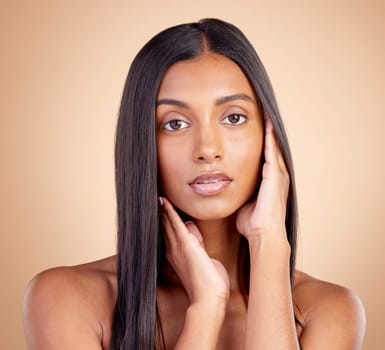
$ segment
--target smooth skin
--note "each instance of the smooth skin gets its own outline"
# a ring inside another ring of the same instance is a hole
[[[165,236],[167,261],[163,264],[162,273],[169,283],[157,287],[157,296],[167,349],[272,349],[349,350],[361,348],[365,327],[365,313],[361,302],[356,295],[346,288],[318,280],[299,271],[295,272],[293,290],[290,285],[289,272],[290,247],[287,241],[284,221],[289,184],[289,177],[268,116],[261,116],[251,85],[237,65],[223,56],[206,52],[199,58],[174,64],[166,73],[159,90],[156,112],[158,159],[164,196],[160,199]],[[114,303],[116,299],[116,256],[102,260],[78,266],[57,268],[43,272],[33,279],[26,290],[24,306],[24,322],[28,350],[107,349],[110,341]],[[189,184],[197,175],[213,172],[225,173],[233,181],[219,193],[208,196],[197,193]],[[238,271],[238,251],[241,234],[248,240],[251,264],[250,290],[247,306],[240,290]],[[184,211],[193,220],[184,224],[174,208]],[[303,327],[295,326],[294,315],[299,319]],[[263,151],[265,160],[262,169],[260,163]]]

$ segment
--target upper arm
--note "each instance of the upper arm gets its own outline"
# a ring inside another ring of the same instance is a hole
[[[361,349],[365,331],[366,320],[364,308],[359,298],[351,291],[345,288],[338,286],[329,284],[322,287],[317,295],[318,297],[316,302],[310,310],[306,318],[306,322],[300,338],[301,349],[322,350],[326,349],[331,350],[348,350]]]
[[[100,336],[95,318],[89,305],[84,297],[84,293],[80,290],[76,280],[72,274],[64,269],[52,269],[44,272],[38,275],[31,281],[27,287],[24,298],[23,315],[25,334],[29,350],[41,350],[98,349],[102,349]]]

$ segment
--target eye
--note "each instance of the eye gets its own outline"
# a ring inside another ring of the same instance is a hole
[[[240,114],[231,114],[223,119],[222,122],[223,124],[236,125],[242,124],[246,121],[246,117]]]
[[[185,121],[177,119],[175,119],[167,122],[162,126],[163,128],[169,131],[175,131],[189,127],[189,123],[188,123]]]

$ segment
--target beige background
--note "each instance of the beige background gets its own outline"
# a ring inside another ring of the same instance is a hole
[[[115,202],[113,170],[113,141],[120,95],[129,65],[135,53],[151,36],[167,26],[206,17],[219,17],[238,25],[254,44],[270,74],[287,128],[296,166],[301,223],[298,267],[315,276],[347,286],[356,291],[366,306],[368,325],[364,349],[385,349],[383,330],[385,322],[384,238],[385,120],[385,1],[310,1],[145,1],[141,2],[71,1],[0,1],[0,97],[0,135],[1,169],[0,206],[1,224],[0,261],[1,273],[0,336],[2,349],[25,349],[21,319],[22,294],[26,284],[37,272],[53,266],[77,264],[113,254],[115,245]]]

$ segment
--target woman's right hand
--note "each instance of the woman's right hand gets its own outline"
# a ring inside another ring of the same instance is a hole
[[[183,222],[171,204],[166,198],[162,197],[160,200],[162,204],[162,220],[165,233],[166,257],[172,267],[181,281],[188,295],[191,304],[206,302],[219,301],[227,303],[229,296],[229,290],[230,286],[228,274],[222,263],[215,259],[210,258],[205,249],[202,236],[197,226],[192,222],[183,223]]]

